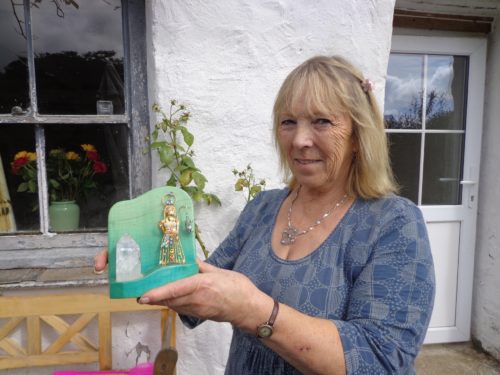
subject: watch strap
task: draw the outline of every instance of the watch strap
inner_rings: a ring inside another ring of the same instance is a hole
[[[274,304],[272,312],[270,317],[267,323],[268,325],[273,326],[274,324],[279,311],[279,303],[275,298],[274,300]]]

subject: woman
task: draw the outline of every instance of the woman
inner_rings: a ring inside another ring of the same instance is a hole
[[[199,262],[200,274],[149,291],[140,298],[139,303],[163,304],[182,314],[183,322],[192,327],[206,319],[229,322],[235,327],[225,374],[414,374],[413,364],[428,326],[434,298],[434,277],[432,259],[424,221],[418,208],[407,200],[392,194],[396,189],[390,169],[383,123],[368,81],[345,59],[338,57],[315,57],[305,62],[289,74],[278,93],[274,108],[274,133],[283,168],[289,179],[288,188],[263,192],[246,206],[233,230],[206,262]]]

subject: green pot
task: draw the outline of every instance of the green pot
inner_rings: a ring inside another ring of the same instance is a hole
[[[79,225],[80,209],[75,201],[62,201],[58,202],[52,202],[49,206],[49,211],[50,229],[55,232],[66,231],[72,231],[78,229]]]

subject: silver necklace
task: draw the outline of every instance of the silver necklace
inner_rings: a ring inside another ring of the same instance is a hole
[[[288,220],[287,227],[283,230],[281,239],[280,243],[283,245],[289,245],[294,243],[297,237],[306,234],[322,223],[326,218],[346,201],[348,196],[345,193],[341,200],[336,203],[332,208],[327,211],[317,220],[310,226],[306,229],[301,231],[299,229],[292,225],[291,220],[292,209],[294,203],[297,199],[301,189],[300,185],[296,194],[290,205],[287,216]]]

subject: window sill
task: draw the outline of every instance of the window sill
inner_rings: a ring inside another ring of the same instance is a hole
[[[31,268],[0,270],[0,294],[4,291],[8,291],[24,289],[64,288],[73,287],[85,287],[106,286],[108,283],[108,276],[107,272],[97,275],[93,271],[93,267],[77,267],[75,268],[59,268],[57,269]]]

